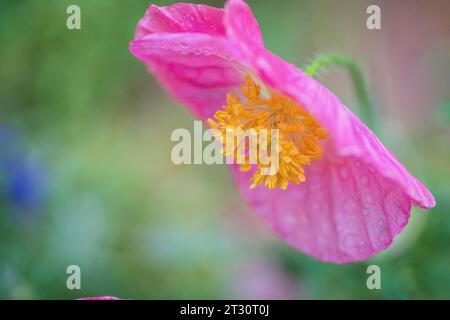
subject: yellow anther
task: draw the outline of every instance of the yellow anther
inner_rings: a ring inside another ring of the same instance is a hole
[[[287,189],[289,181],[299,184],[305,180],[303,167],[320,158],[322,154],[322,148],[319,141],[327,137],[328,133],[314,118],[314,117],[293,99],[275,91],[269,91],[268,97],[261,95],[261,87],[255,83],[252,77],[246,75],[245,83],[241,88],[242,95],[230,93],[227,96],[227,104],[214,114],[214,119],[208,119],[208,123],[214,128],[220,130],[225,155],[237,157],[236,146],[227,149],[227,142],[224,138],[227,130],[246,130],[253,129],[257,132],[264,128],[269,132],[273,129],[278,129],[279,135],[279,170],[270,176],[264,173],[269,165],[261,162],[258,157],[257,162],[257,169],[251,179],[253,188],[264,182],[269,189],[278,188]],[[246,154],[244,163],[240,163],[240,169],[247,172],[251,167],[248,154]],[[271,141],[270,133],[267,138],[269,146]]]

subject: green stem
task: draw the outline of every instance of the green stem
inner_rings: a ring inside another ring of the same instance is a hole
[[[304,69],[305,74],[312,77],[316,76],[319,72],[330,66],[337,65],[346,68],[350,75],[353,83],[359,106],[362,118],[363,118],[367,126],[373,130],[375,129],[374,108],[363,73],[359,65],[352,59],[343,55],[337,54],[324,54],[319,56]]]

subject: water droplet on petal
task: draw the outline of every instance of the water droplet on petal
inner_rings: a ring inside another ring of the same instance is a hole
[[[402,214],[401,214],[397,216],[397,224],[399,227],[403,227],[407,222],[408,221],[408,217],[406,215]]]
[[[369,184],[370,179],[369,178],[367,175],[365,175],[361,177],[360,180],[360,181],[363,186],[368,186]]]
[[[356,207],[356,204],[354,200],[352,199],[347,199],[345,202],[344,207],[348,213],[353,213]]]
[[[374,203],[374,199],[372,195],[371,194],[367,194],[364,198],[365,202],[368,204],[372,204]]]
[[[382,245],[386,245],[390,244],[391,240],[389,233],[389,232],[386,228],[382,230],[381,230],[378,236],[378,238],[380,242]]]
[[[347,234],[349,235],[345,235],[343,239],[342,244],[345,248],[352,249],[358,246],[359,241],[358,237],[354,234]]]
[[[342,179],[346,179],[350,176],[350,172],[348,168],[344,167],[341,167],[339,171],[339,175]]]

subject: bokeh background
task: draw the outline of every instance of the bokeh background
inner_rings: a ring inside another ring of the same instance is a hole
[[[136,24],[150,4],[149,0],[122,1],[118,0],[1,0],[0,9],[0,299],[72,299],[86,296],[109,295],[134,299],[192,298],[387,299],[450,299],[450,1],[337,1],[249,1],[262,29],[267,47],[290,62],[303,66],[318,53],[339,52],[355,58],[361,65],[368,80],[378,115],[378,132],[384,142],[412,172],[428,186],[437,198],[437,206],[427,213],[414,209],[409,224],[390,249],[367,261],[344,265],[322,263],[293,250],[272,235],[239,198],[226,166],[174,166],[170,160],[170,133],[177,128],[192,128],[194,117],[181,106],[171,100],[127,49]],[[348,105],[358,110],[351,82],[345,70],[333,68],[319,78]],[[381,6],[382,30],[369,31],[366,27],[366,8],[370,3]],[[68,31],[66,27],[66,7],[75,3],[81,7],[81,30]],[[382,290],[367,290],[366,267],[378,263],[382,272]],[[81,290],[66,289],[66,267],[73,264],[81,266]],[[223,1],[207,2],[222,8]],[[154,1],[161,6],[170,1]]]

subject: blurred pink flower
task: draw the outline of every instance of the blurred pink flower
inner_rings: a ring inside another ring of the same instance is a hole
[[[80,300],[122,300],[118,298],[117,297],[109,296],[99,296],[97,297],[88,297],[77,299]]]
[[[289,300],[300,299],[305,299],[306,297],[300,284],[284,270],[273,261],[256,258],[250,258],[231,269],[232,272],[225,286],[229,286],[233,299],[242,299],[255,300],[259,299],[282,300],[291,299]]]
[[[294,66],[279,58],[265,48],[258,24],[249,7],[242,0],[229,0],[223,10],[204,5],[177,4],[166,7],[151,5],[137,26],[134,40],[130,42],[130,52],[146,64],[149,70],[176,99],[187,105],[194,114],[203,120],[223,118],[234,116],[227,108],[259,108],[253,101],[261,101],[281,113],[284,127],[288,126],[287,119],[295,118],[294,126],[290,126],[288,130],[296,130],[297,139],[293,150],[287,150],[285,163],[280,162],[280,173],[266,179],[266,186],[260,184],[254,188],[249,188],[252,179],[254,186],[260,183],[257,165],[252,165],[247,172],[235,165],[231,168],[240,191],[251,207],[281,238],[294,247],[320,260],[341,263],[366,259],[389,246],[407,224],[412,204],[429,209],[436,204],[431,193],[401,165],[395,157],[361,121],[326,88]],[[245,83],[240,98],[227,96]],[[242,95],[250,101],[246,106]],[[288,181],[296,183],[288,186]]]

